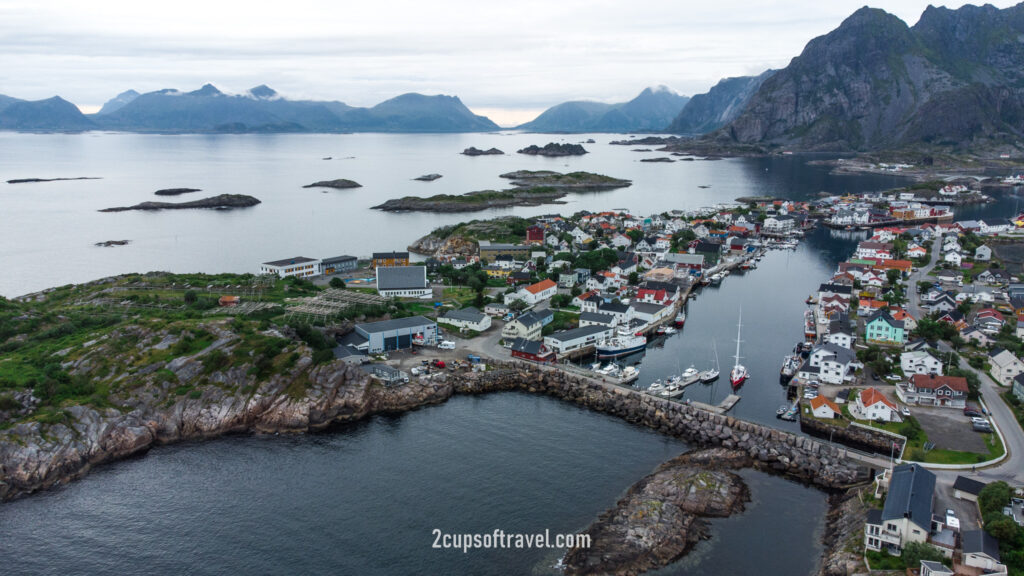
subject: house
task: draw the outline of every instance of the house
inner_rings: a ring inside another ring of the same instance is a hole
[[[893,319],[887,310],[879,310],[866,319],[865,323],[866,329],[866,339],[869,343],[902,345],[905,341],[904,323]]]
[[[596,312],[581,312],[579,320],[579,326],[582,327],[596,325],[612,328],[618,326],[619,322],[618,318],[611,314],[604,314]]]
[[[954,571],[940,562],[921,560],[919,572],[919,576],[954,576]]]
[[[530,340],[540,340],[542,335],[542,331],[544,324],[542,315],[535,311],[530,311],[519,316],[507,322],[502,329],[502,337],[506,339],[517,338],[522,338]]]
[[[958,474],[953,485],[954,497],[958,499],[976,502],[981,491],[987,484]]]
[[[649,325],[654,324],[673,317],[676,308],[670,304],[666,304],[642,302],[634,302],[629,305],[633,312],[633,318],[644,322]]]
[[[1009,273],[1004,269],[1000,268],[990,268],[979,273],[975,278],[976,281],[985,283],[991,285],[1001,285],[1009,282],[1011,277]]]
[[[965,377],[944,376],[933,374],[914,374],[906,384],[897,385],[897,394],[904,403],[931,406],[937,406],[961,409],[965,408],[969,389]]]
[[[541,341],[537,340],[530,340],[523,338],[515,338],[512,343],[511,354],[513,357],[536,362],[547,363],[553,363],[557,360],[554,351]]]
[[[992,253],[991,249],[986,245],[981,245],[976,248],[974,255],[974,259],[977,261],[990,261]]]
[[[820,395],[810,400],[811,411],[815,418],[824,419],[833,419],[841,416],[841,408],[835,403],[829,400],[824,395]]]
[[[355,325],[354,332],[364,340],[367,352],[372,353],[393,350],[405,349],[411,347],[414,340],[426,344],[433,344],[437,342],[438,327],[435,321],[419,316],[404,318]],[[361,344],[356,348],[363,348]]]
[[[854,332],[852,329],[838,326],[833,329],[830,324],[829,333],[825,336],[824,341],[847,349],[852,349],[855,338]]]
[[[624,304],[618,301],[605,301],[599,298],[590,298],[581,305],[581,312],[591,312],[605,314],[614,316],[618,324],[627,324],[634,319],[634,310],[630,305]]]
[[[959,253],[954,251],[951,251],[946,253],[943,257],[943,261],[957,267],[961,266],[962,262],[962,257]]]
[[[506,278],[506,284],[514,286],[529,283],[532,279],[532,274],[527,271],[512,271]]]
[[[485,258],[492,261],[499,256],[509,256],[520,261],[524,261],[528,259],[532,249],[532,245],[524,245],[500,243],[494,243],[481,239],[478,243],[479,256],[481,259]]]
[[[1024,372],[1024,364],[1015,356],[1010,352],[1000,347],[995,347],[989,353],[989,359],[991,366],[991,374],[1000,385],[1005,386],[1011,386],[1015,377]]]
[[[557,284],[549,278],[522,288],[516,292],[504,295],[504,303],[509,304],[516,300],[522,300],[531,306],[550,298],[557,293]]]
[[[428,298],[433,294],[427,278],[425,266],[379,266],[375,269],[376,277],[376,288],[379,295],[389,298],[396,297],[421,298]]]
[[[942,363],[926,351],[920,350],[919,351],[903,352],[900,357],[900,365],[902,370],[905,375],[916,374],[942,374]]]
[[[928,305],[930,312],[951,312],[957,310],[957,303],[954,298],[947,294],[944,293],[939,296]]]
[[[997,334],[1005,322],[1003,315],[995,309],[990,308],[986,308],[978,311],[975,316],[974,325],[982,331],[988,334]]]
[[[889,422],[901,422],[897,406],[890,401],[879,391],[872,386],[861,391],[856,398],[856,401],[851,409],[859,419],[874,420]]]
[[[886,499],[882,510],[869,510],[865,530],[865,548],[876,551],[886,550],[892,554],[899,555],[907,544],[914,542],[926,543],[931,527],[936,476],[918,464],[901,464],[886,473],[888,486]]]
[[[461,329],[472,330],[479,332],[487,330],[491,325],[491,318],[474,307],[468,307],[460,310],[450,310],[443,315],[438,321]]]
[[[1012,392],[1020,401],[1024,402],[1024,375],[1019,375],[1014,378],[1012,388]]]
[[[898,307],[890,307],[890,314],[894,320],[903,322],[904,326],[905,332],[911,332],[915,330],[917,326],[916,320],[905,309]]]
[[[408,374],[394,367],[383,364],[368,364],[361,369],[386,386],[397,386],[409,382]]]
[[[974,344],[980,347],[989,347],[995,342],[991,337],[980,330],[976,328],[968,328],[961,333],[961,337],[966,341]]]
[[[358,265],[358,261],[355,256],[344,255],[340,256],[322,259],[321,264],[321,273],[326,276],[334,275],[349,272],[356,269]]]
[[[686,275],[699,275],[704,269],[705,254],[668,253],[664,257],[665,262],[673,265],[676,271],[685,271]]]
[[[373,252],[371,260],[371,268],[397,266],[409,266],[409,252],[393,252]]]
[[[558,287],[565,288],[571,288],[575,286],[578,279],[578,275],[574,272],[563,272],[558,275]]]
[[[504,316],[509,313],[509,308],[507,305],[500,303],[490,303],[485,305],[484,313],[493,316]]]
[[[853,371],[861,366],[852,350],[832,343],[827,343],[816,347],[810,353],[807,361],[798,374],[801,378],[816,379],[824,383],[841,384],[851,377]],[[814,368],[818,370],[808,370]]]
[[[962,538],[962,563],[969,567],[980,568],[983,574],[1000,574],[1005,575],[1008,571],[1006,566],[1000,563],[999,541],[982,529],[963,532]]]
[[[291,258],[262,263],[260,267],[260,274],[273,274],[283,278],[293,276],[302,278],[319,275],[321,268],[321,260],[299,256]]]
[[[914,258],[923,258],[927,257],[928,253],[927,249],[919,245],[915,245],[908,248],[906,252],[907,257]]]
[[[785,234],[793,230],[795,225],[795,221],[793,217],[788,215],[776,215],[766,217],[762,224],[762,231],[767,234]]]
[[[612,328],[596,325],[592,325],[554,333],[544,338],[544,344],[558,355],[565,355],[595,346],[597,342],[612,336],[614,332]]]
[[[526,244],[537,244],[539,245],[544,243],[544,235],[545,233],[544,228],[536,225],[532,225],[526,228]]]

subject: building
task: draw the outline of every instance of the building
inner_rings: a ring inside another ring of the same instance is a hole
[[[409,252],[376,252],[372,254],[371,264],[371,268],[397,266],[409,266]]]
[[[632,317],[649,325],[657,323],[675,317],[675,307],[670,304],[663,304],[640,302],[635,302],[629,305],[633,313]]]
[[[459,310],[449,310],[438,322],[454,326],[462,330],[473,330],[478,332],[482,332],[488,329],[491,325],[491,318],[474,307],[469,307]]]
[[[493,243],[482,239],[479,243],[479,256],[481,259],[486,258],[492,261],[498,256],[510,256],[516,260],[523,261],[529,259],[533,247],[530,245],[525,245],[498,243]]]
[[[1020,400],[1024,403],[1024,374],[1015,377],[1013,382],[1012,389],[1012,393]]]
[[[902,345],[905,341],[904,323],[893,319],[887,310],[879,310],[867,318],[865,322],[866,330],[866,340],[870,343],[883,344]]]
[[[544,344],[559,355],[564,355],[592,347],[598,342],[611,336],[614,331],[610,328],[596,325],[592,325],[554,333],[544,338]]]
[[[836,403],[828,400],[823,394],[811,399],[809,403],[813,414],[815,418],[824,419],[833,419],[841,416],[841,409]]]
[[[966,402],[969,391],[965,377],[945,376],[930,374],[914,374],[906,384],[899,384],[896,390],[899,397],[904,403],[931,406],[938,406],[962,409],[966,406]]]
[[[393,266],[389,267],[380,266],[376,268],[376,282],[378,294],[384,297],[395,297],[428,298],[432,295],[432,290],[427,279],[425,266]]]
[[[977,247],[975,251],[974,258],[977,261],[987,261],[991,260],[992,251],[987,245],[982,245]]]
[[[358,261],[355,256],[343,255],[335,257],[326,258],[321,261],[321,266],[322,274],[327,276],[345,273],[355,270],[358,266]]]
[[[610,328],[616,327],[619,323],[618,319],[613,314],[605,314],[594,312],[581,312],[579,320],[579,326],[582,327],[594,325],[604,326]]]
[[[879,391],[872,387],[862,390],[856,397],[856,401],[850,408],[859,419],[876,420],[887,422],[901,422],[897,406],[890,401]]]
[[[535,311],[530,311],[514,319],[507,322],[502,329],[502,337],[507,339],[520,338],[537,341],[541,340],[544,323],[541,315]]]
[[[410,348],[415,340],[427,345],[436,344],[437,340],[438,328],[436,322],[421,316],[414,316],[406,318],[388,320],[355,325],[355,333],[366,341],[366,350],[370,353]]]
[[[919,576],[954,576],[954,571],[939,562],[924,560],[922,560],[920,565]]]
[[[900,365],[902,370],[905,375],[916,374],[942,374],[942,363],[926,351],[922,350],[917,351],[903,352],[900,357]]]
[[[556,355],[544,342],[537,340],[530,340],[523,338],[515,338],[512,343],[511,354],[513,357],[541,363],[554,363],[556,360]]]
[[[393,367],[383,364],[369,364],[363,367],[363,370],[381,382],[386,386],[396,386],[409,382],[408,374]]]
[[[516,300],[523,300],[526,304],[531,306],[550,298],[557,293],[557,284],[549,278],[536,283],[522,288],[516,292],[504,295],[504,303],[509,304]]]
[[[981,491],[987,484],[967,477],[958,475],[953,485],[954,497],[960,499],[973,502],[977,502],[977,498]]]
[[[984,530],[965,531],[962,536],[962,555],[963,563],[967,566],[981,569],[984,574],[1007,574],[1007,567],[1001,564],[998,541]]]
[[[273,274],[283,278],[293,276],[302,278],[319,275],[321,268],[321,260],[299,256],[292,258],[262,263],[260,269],[260,274]]]
[[[1015,377],[1024,372],[1024,364],[1010,352],[997,346],[990,351],[989,356],[991,367],[991,374],[1001,386],[1011,386]]]
[[[532,225],[526,228],[526,243],[529,244],[543,245],[545,232],[542,227],[536,225]]]
[[[832,384],[841,384],[851,377],[853,371],[861,366],[852,350],[832,343],[826,343],[814,348],[809,355],[807,361],[797,374],[802,378]]]
[[[492,316],[504,316],[509,313],[509,307],[504,304],[500,303],[489,303],[485,305],[484,312],[485,313]]]
[[[891,554],[900,555],[904,546],[912,542],[926,542],[931,528],[935,484],[936,478],[934,474],[917,464],[901,464],[888,472],[888,493],[882,510],[869,510],[865,529],[865,547],[875,551],[888,550]]]

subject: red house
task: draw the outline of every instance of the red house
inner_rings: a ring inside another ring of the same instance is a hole
[[[541,363],[554,363],[556,359],[555,352],[549,348],[541,341],[528,340],[524,338],[514,338],[511,353],[513,357]]]
[[[544,244],[544,229],[536,225],[531,225],[526,230],[526,244]]]

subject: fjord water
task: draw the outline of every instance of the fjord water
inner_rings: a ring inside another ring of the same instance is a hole
[[[570,404],[518,392],[476,397],[455,397],[446,404],[392,417],[377,417],[329,433],[305,436],[241,437],[158,448],[145,457],[105,466],[72,485],[0,506],[0,552],[4,575],[243,574],[359,574],[364,575],[461,574],[487,575],[552,574],[561,550],[531,549],[457,551],[432,549],[434,528],[453,533],[536,532],[549,529],[552,534],[579,531],[617,500],[625,489],[661,463],[687,449],[682,442]],[[744,472],[754,497],[745,514],[712,522],[714,539],[700,544],[691,555],[658,574],[754,573],[779,576],[810,573],[819,555],[826,496],[815,490],[760,473]]]
[[[254,272],[260,262],[300,255],[320,257],[348,254],[364,257],[375,251],[402,250],[415,239],[440,225],[504,214],[526,215],[622,208],[641,214],[712,205],[746,195],[767,194],[803,199],[820,191],[851,192],[882,189],[899,184],[900,179],[887,176],[830,176],[826,167],[805,165],[804,159],[785,158],[657,163],[642,163],[639,159],[665,153],[631,151],[651,146],[607,146],[617,135],[594,135],[586,156],[553,159],[515,154],[515,149],[551,141],[584,142],[590,135],[559,136],[515,133],[475,134],[228,135],[34,134],[0,133],[0,294],[9,297],[68,283],[78,283],[120,273],[166,270],[178,272]],[[584,170],[633,180],[633,186],[611,192],[569,195],[565,205],[511,208],[464,214],[386,213],[368,209],[388,199],[408,195],[459,194],[473,190],[506,188],[509,184],[498,175],[519,169]],[[198,210],[103,213],[99,209],[156,200],[180,202],[226,193],[249,194],[263,201],[256,207],[227,211]],[[346,190],[304,189],[303,184],[338,178],[353,179],[364,187]],[[72,177],[101,177],[101,179],[6,185],[7,179]],[[458,154],[468,146],[501,148],[507,155],[471,157]],[[202,192],[173,197],[154,197],[155,190],[178,187],[201,188]],[[128,246],[101,248],[93,244],[108,240],[131,240]],[[437,172],[444,177],[434,182],[413,181],[418,175]]]

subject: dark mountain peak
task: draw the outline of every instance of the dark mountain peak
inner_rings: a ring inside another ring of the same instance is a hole
[[[273,99],[279,96],[277,92],[264,84],[251,88],[247,93],[254,98],[261,99]]]
[[[666,131],[682,134],[702,134],[713,131],[732,121],[741,113],[750,99],[765,81],[776,71],[768,70],[757,76],[732,77],[722,79],[706,93],[694,95],[686,104],[668,127]]]
[[[221,96],[224,94],[222,92],[210,83],[205,83],[200,89],[187,93],[187,95],[194,96],[202,96],[206,97],[215,96]]]

